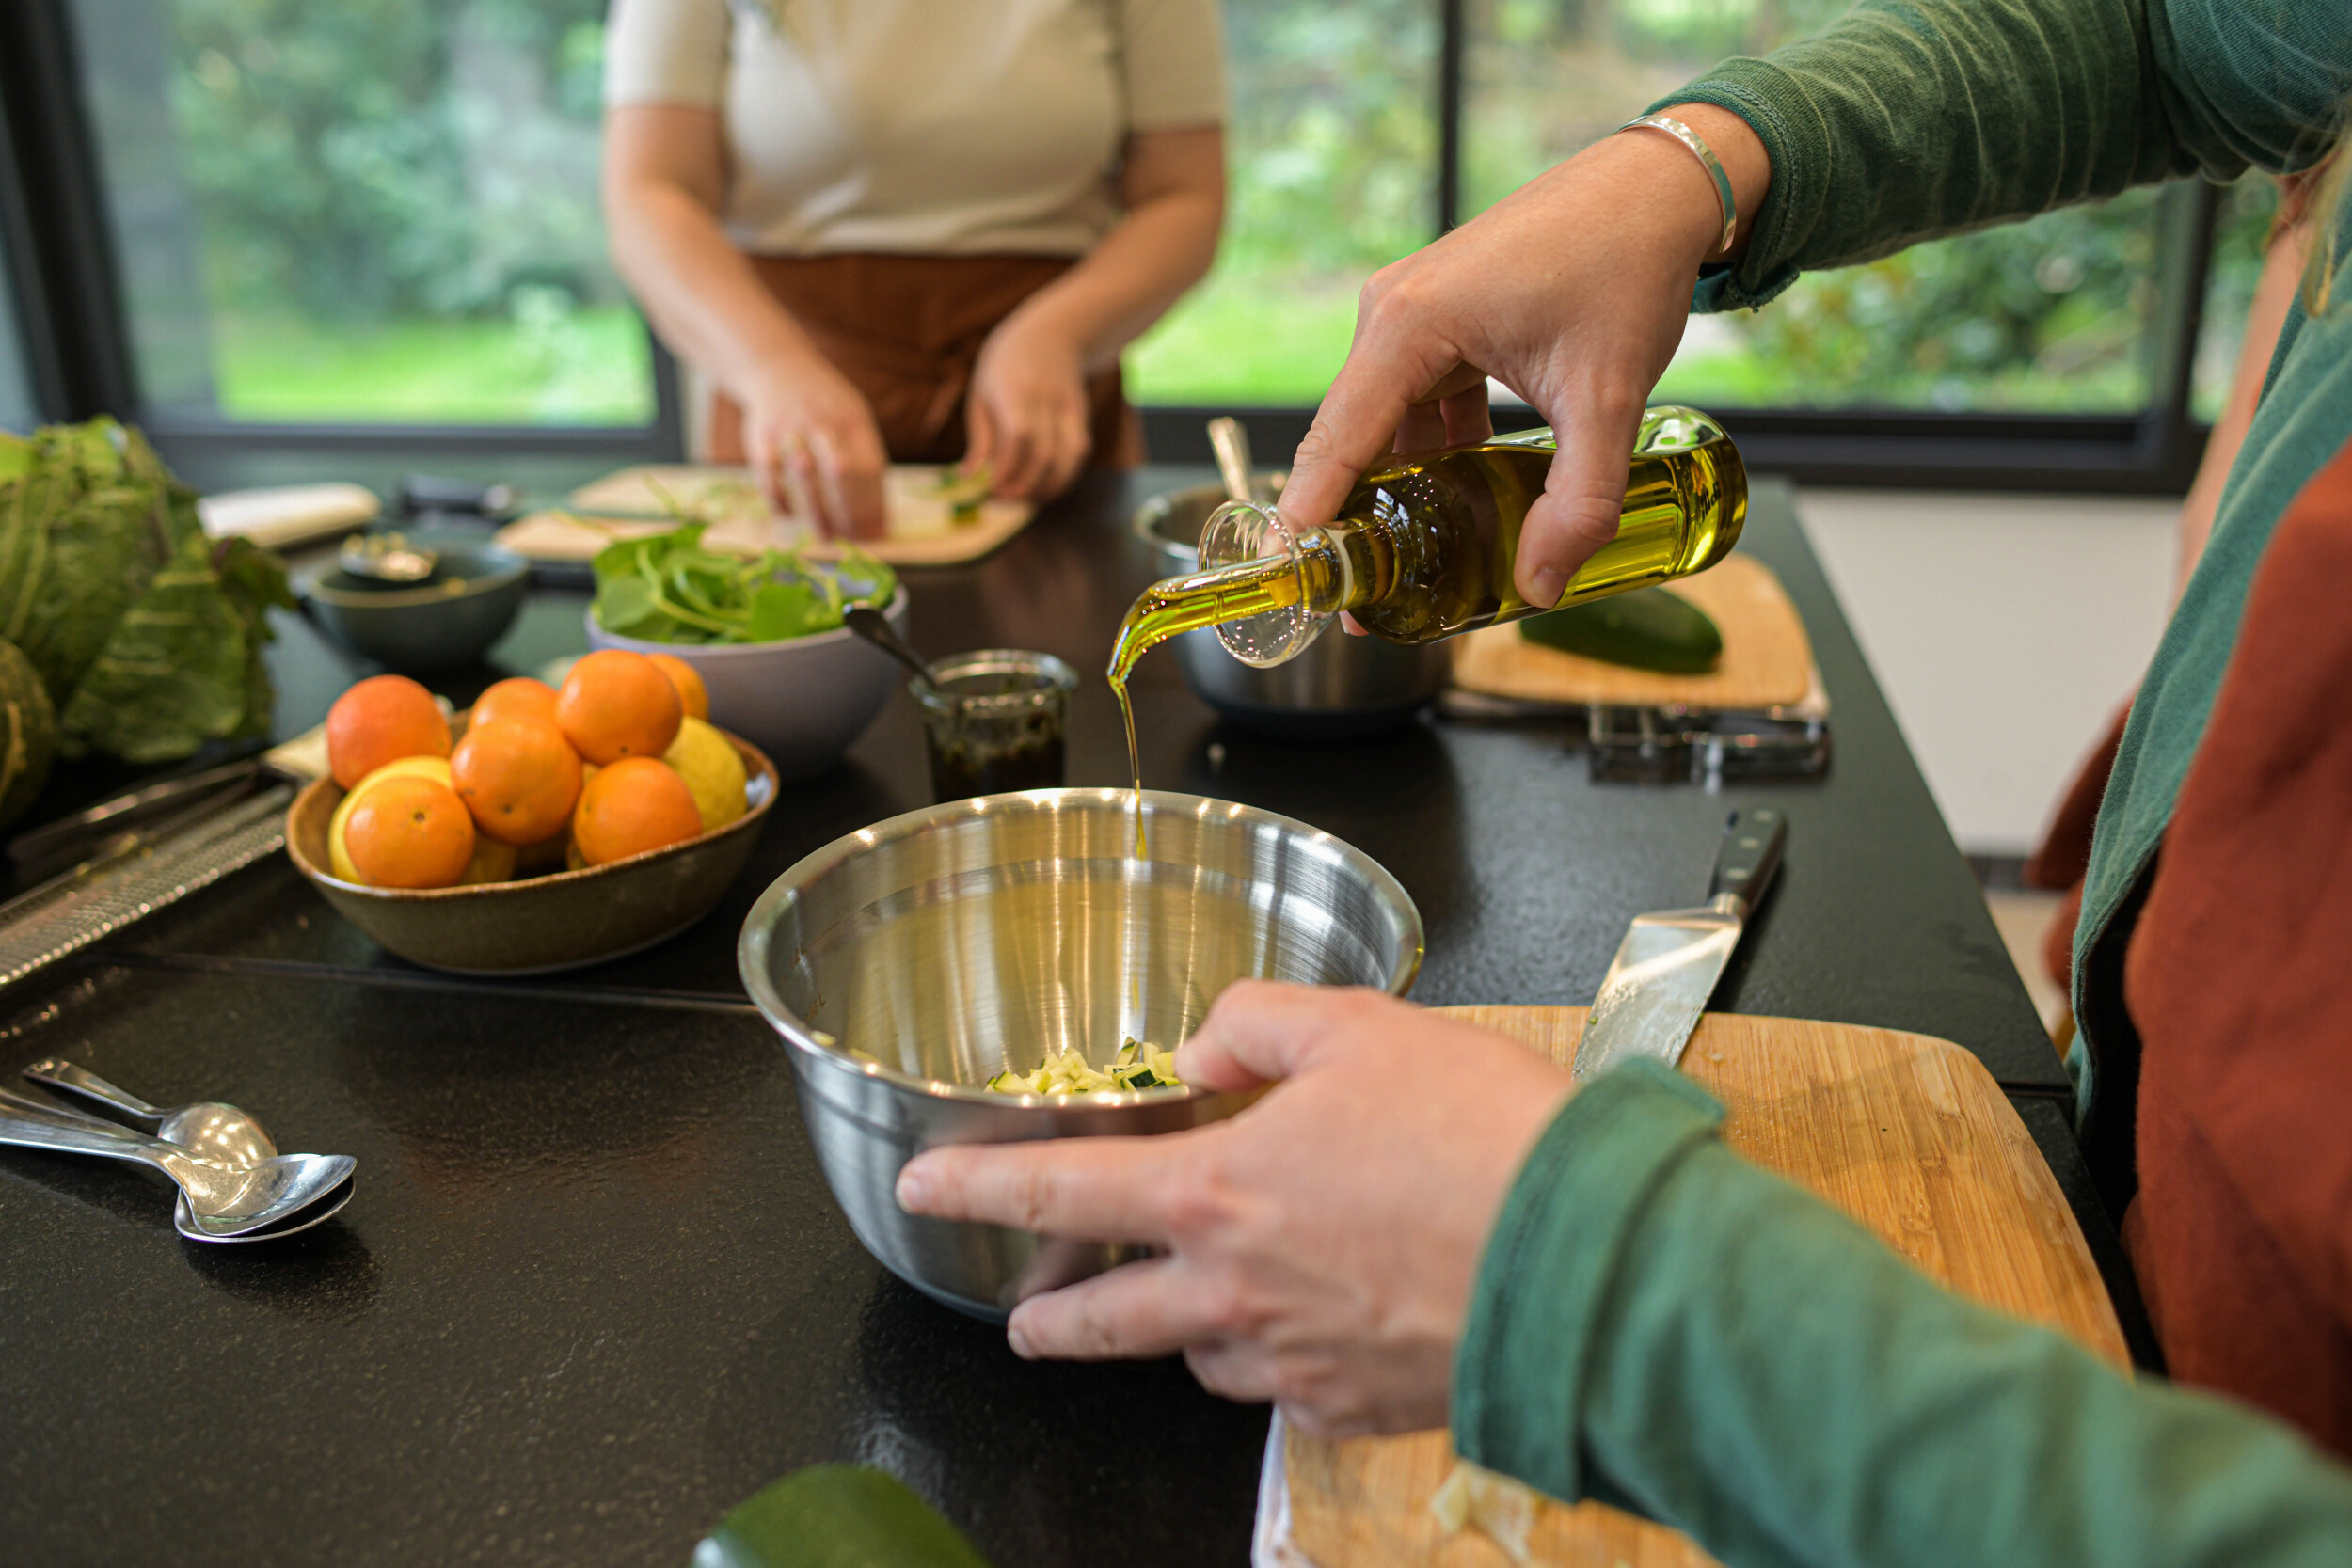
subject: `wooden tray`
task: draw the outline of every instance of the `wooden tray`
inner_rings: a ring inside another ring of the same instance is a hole
[[[829,560],[838,555],[838,546],[797,520],[771,515],[745,468],[678,465],[627,467],[573,492],[573,510],[532,513],[500,531],[497,542],[534,561],[585,561],[616,536],[640,536],[669,530],[675,511],[710,520],[704,543],[715,549],[755,554],[769,548],[796,548],[813,559]],[[859,542],[862,549],[896,566],[955,564],[988,555],[1026,526],[1036,510],[1027,502],[991,499],[983,502],[977,518],[958,524],[933,490],[943,470],[934,466],[893,465],[885,478],[889,532],[882,539]]]
[[[1818,685],[1806,630],[1774,573],[1754,558],[1735,553],[1711,568],[1669,586],[1716,621],[1724,638],[1724,655],[1717,670],[1703,675],[1668,675],[1604,663],[1528,642],[1514,625],[1492,627],[1456,639],[1453,683],[1469,691],[1524,702],[1567,705],[1680,705],[1709,710],[1753,710],[1800,705]]]
[[[2023,1124],[1983,1066],[1959,1046],[1926,1036],[1803,1021],[1709,1013],[1701,1023],[1680,1066],[1727,1105],[1724,1134],[1731,1147],[1847,1211],[1931,1277],[1978,1301],[2061,1328],[2121,1367],[2129,1365],[2121,1329],[2073,1214]],[[1332,1443],[1288,1433],[1284,1454],[1293,1546],[1317,1568],[1394,1568],[1406,1564],[1510,1568],[1502,1549],[1473,1529],[1445,1538],[1427,1506],[1454,1462],[1446,1433]],[[1682,1534],[1593,1502],[1573,1507],[1543,1501],[1531,1541],[1533,1563],[1600,1568],[1704,1568],[1714,1561]],[[1586,1008],[1472,1006],[1445,1010],[1569,1063]]]

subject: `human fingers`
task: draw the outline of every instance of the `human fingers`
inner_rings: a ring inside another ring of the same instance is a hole
[[[823,532],[825,525],[815,483],[814,466],[803,436],[798,430],[788,430],[778,437],[775,464],[776,488],[774,501],[786,515],[805,520]]]
[[[1379,992],[1258,980],[1241,980],[1223,990],[1197,1030],[1179,1048],[1175,1069],[1186,1084],[1232,1092],[1276,1082],[1306,1069],[1343,1031],[1374,1022],[1384,1010],[1419,1011]]]
[[[1494,435],[1486,378],[1481,375],[1475,386],[1438,399],[1438,405],[1443,415],[1444,436],[1443,444],[1447,446],[1465,446],[1486,441]]]
[[[1027,419],[1027,410],[999,406],[995,411],[997,439],[995,458],[992,466],[992,490],[995,495],[1024,499],[1030,496],[1036,476],[1040,430]]]
[[[995,420],[985,399],[974,395],[967,400],[966,424],[967,428],[966,452],[958,467],[959,473],[969,476],[987,470],[993,474],[998,439]]]
[[[1530,508],[1523,524],[1515,566],[1515,583],[1528,604],[1548,608],[1556,603],[1577,569],[1617,535],[1629,473],[1629,463],[1644,404],[1638,398],[1590,401],[1553,426],[1559,448],[1548,472],[1545,492]]]
[[[1041,500],[1059,496],[1074,480],[1090,451],[1091,441],[1084,402],[1079,398],[1068,396],[1057,399],[1050,417],[1053,436],[1049,453],[1041,463],[1036,496]]]
[[[906,1212],[942,1219],[977,1221],[1074,1240],[1163,1243],[1168,1240],[1165,1207],[1173,1162],[1189,1149],[1199,1133],[1176,1133],[1152,1137],[1064,1139],[1025,1144],[946,1146],[922,1153],[903,1166],[897,1184],[897,1198]]]
[[[792,515],[791,499],[784,481],[781,445],[774,432],[765,421],[746,412],[746,437],[748,464],[754,480],[771,510],[781,515]]]
[[[1197,1269],[1173,1257],[1159,1257],[1123,1265],[1093,1278],[1029,1298],[1016,1307],[1008,1323],[1008,1338],[1015,1353],[1028,1359],[1098,1359],[1155,1357],[1175,1353],[1217,1329],[1226,1315],[1220,1295]]]
[[[1391,451],[1400,453],[1428,451],[1447,445],[1445,420],[1441,405],[1434,401],[1414,403],[1408,406],[1391,442]]]
[[[1281,513],[1294,527],[1312,527],[1330,520],[1359,475],[1391,447],[1391,438],[1415,401],[1437,390],[1441,381],[1460,366],[1464,356],[1451,341],[1428,323],[1433,311],[1421,304],[1404,269],[1409,261],[1376,274],[1360,298],[1356,334],[1347,357],[1321,403],[1307,436],[1296,450],[1282,497]]]

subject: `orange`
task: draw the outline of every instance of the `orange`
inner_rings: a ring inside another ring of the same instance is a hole
[[[630,757],[601,768],[583,789],[573,820],[573,839],[586,865],[598,865],[694,838],[702,832],[701,817],[690,788],[676,772],[655,757]]]
[[[689,663],[676,656],[666,654],[654,654],[645,657],[667,676],[677,690],[686,716],[706,721],[709,719],[709,703],[706,684],[697,671]]]
[[[560,832],[567,822],[581,788],[581,762],[561,733],[549,724],[528,719],[499,719],[470,725],[450,757],[453,784],[481,832],[506,845],[536,844]]]
[[[370,885],[412,889],[446,887],[458,882],[473,861],[476,834],[466,806],[453,789],[431,779],[398,774],[373,784],[355,807],[345,825],[346,844],[352,863]]]
[[[659,759],[675,739],[684,713],[677,688],[649,657],[630,652],[608,649],[590,653],[574,664],[558,695],[556,716],[558,725],[584,760],[602,766],[628,757]]]
[[[483,691],[470,711],[469,725],[475,727],[502,719],[530,719],[551,726],[556,723],[556,691],[546,683],[530,677],[517,676],[499,681]]]
[[[449,728],[429,690],[405,676],[387,674],[362,680],[346,690],[331,707],[325,725],[330,770],[337,784],[348,791],[386,763],[415,755],[448,756],[452,748]]]

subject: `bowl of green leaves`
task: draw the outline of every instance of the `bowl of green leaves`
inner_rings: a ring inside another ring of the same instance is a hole
[[[877,715],[895,686],[897,666],[887,655],[844,628],[843,610],[851,604],[875,604],[903,634],[908,595],[889,565],[848,546],[838,562],[816,562],[796,551],[771,550],[756,557],[705,549],[702,524],[689,523],[662,534],[615,540],[594,560],[596,593],[585,621],[591,646],[675,655],[697,670],[709,691],[710,722],[741,735],[767,752],[787,783],[830,768]]]

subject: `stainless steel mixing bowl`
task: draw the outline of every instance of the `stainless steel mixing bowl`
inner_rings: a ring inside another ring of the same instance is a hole
[[[1440,693],[1449,678],[1451,652],[1443,643],[1406,646],[1332,627],[1295,658],[1262,669],[1232,657],[1209,628],[1184,633],[1168,643],[1192,690],[1231,723],[1280,737],[1338,740],[1372,734],[1406,721]],[[1199,486],[1153,498],[1137,510],[1131,526],[1152,547],[1154,565],[1163,578],[1196,571],[1199,535],[1209,515],[1227,499],[1220,486]],[[1257,473],[1252,492],[1278,496],[1285,476],[1277,470]]]
[[[898,1276],[949,1306],[999,1322],[1020,1299],[1139,1256],[1135,1248],[1049,1240],[1025,1231],[912,1217],[896,1204],[895,1182],[905,1161],[932,1145],[1177,1132],[1232,1115],[1243,1099],[1187,1088],[1066,1097],[1000,1095],[981,1086],[996,1071],[1035,1069],[1049,1052],[1074,1049],[1103,1067],[1127,1037],[1172,1046],[1191,1032],[1228,982],[1248,975],[1406,991],[1422,957],[1422,923],[1402,885],[1360,850],[1304,824],[1244,805],[1151,790],[1142,796],[1148,858],[1133,861],[1133,795],[1122,789],[1049,789],[952,801],[887,820],[836,841],[793,865],[758,898],[742,930],[738,959],[749,994],[787,1043],[807,1130],[833,1191],[864,1244]]]

